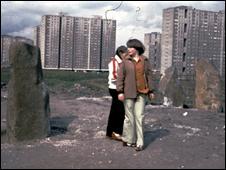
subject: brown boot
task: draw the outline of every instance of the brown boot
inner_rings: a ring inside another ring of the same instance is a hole
[[[111,138],[115,140],[122,141],[122,139],[121,135],[114,132],[112,132],[112,134]]]

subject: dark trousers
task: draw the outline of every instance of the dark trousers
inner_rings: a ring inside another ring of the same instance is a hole
[[[124,121],[125,113],[124,105],[122,101],[118,100],[118,94],[116,90],[117,89],[109,89],[109,92],[112,97],[112,102],[109,116],[108,121],[107,130],[106,135],[110,137],[111,137],[112,132],[115,132],[121,135],[123,130],[123,125]]]

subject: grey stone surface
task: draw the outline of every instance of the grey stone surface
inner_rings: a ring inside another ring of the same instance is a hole
[[[223,106],[222,107],[221,94],[221,84],[220,77],[216,69],[208,62],[204,59],[201,59],[197,62],[196,67],[196,77],[195,94],[195,98],[196,108],[201,109],[213,111],[221,111]]]
[[[10,78],[8,86],[7,119],[6,117],[7,124],[7,128],[6,130],[9,142],[14,142],[42,138],[46,137],[50,132],[49,115],[49,97],[48,90],[43,80],[43,75],[41,66],[41,62],[39,48],[20,42],[12,44],[10,48]]]
[[[164,75],[162,77],[159,84],[159,90],[165,98],[166,100],[166,97],[169,104],[169,105],[176,106],[183,106],[184,102],[184,98],[185,96],[180,82],[178,79],[177,71],[176,68],[172,67],[171,67],[166,70]]]

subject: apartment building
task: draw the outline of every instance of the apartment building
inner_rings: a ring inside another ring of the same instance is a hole
[[[222,78],[226,77],[225,76],[225,11],[220,11],[216,12],[210,11],[206,11],[193,8],[190,6],[181,6],[177,7],[169,8],[163,10],[162,40],[161,49],[161,71],[162,73],[169,67],[173,65],[177,67],[180,78],[188,79],[185,77],[194,76],[195,62],[200,58],[204,58],[208,59],[210,63],[212,63],[219,72]]]
[[[144,36],[144,40],[145,50],[146,48],[144,55],[149,58],[150,63],[153,70],[158,71],[160,71],[161,54],[161,34],[158,32],[152,32],[150,33],[146,33]]]
[[[40,33],[41,29],[40,31],[40,26],[37,26],[33,28],[34,34],[33,32],[33,36],[34,46],[36,46],[40,47]]]
[[[85,69],[84,70],[88,69],[88,65],[89,47],[89,22],[89,18],[75,17],[75,28],[74,35],[75,39],[74,44],[74,50],[75,52],[73,58],[73,69],[81,70]]]
[[[107,70],[107,66],[110,59],[114,54],[115,49],[116,29],[116,20],[111,20],[107,21],[99,16],[94,16],[91,18],[81,17],[67,16],[63,14],[58,15],[46,15],[42,17],[40,28],[40,35],[35,30],[35,36],[40,37],[40,41],[41,57],[44,68],[53,69],[85,70]]]
[[[101,69],[106,69],[108,68],[108,64],[110,60],[111,57],[115,55],[115,49],[116,31],[116,21],[114,20],[109,20],[103,19],[102,22],[102,32],[101,45],[102,43],[101,50]]]
[[[95,17],[89,19],[89,30],[88,39],[89,37],[88,44],[88,69],[91,70],[97,70],[101,69],[101,64],[102,54],[101,50],[102,44],[102,22],[101,17],[97,16],[93,16]]]
[[[161,51],[161,73],[164,73],[165,70],[171,66],[173,66],[177,68],[178,75],[183,87],[184,92],[186,96],[186,103],[192,107],[194,103],[195,77],[195,69],[196,63],[199,58],[204,58],[208,60],[218,71],[222,79],[225,79],[225,12],[221,11],[215,12],[196,9],[189,6],[177,6],[179,7],[168,8],[163,10],[163,23],[162,28]]]
[[[59,36],[60,41],[59,44],[60,44],[59,53],[59,68],[69,69],[70,71],[73,67],[73,63],[74,49],[73,47],[74,43],[74,17],[68,16],[62,16],[61,19],[61,35],[59,34],[60,38]]]
[[[1,68],[9,67],[9,51],[10,45],[14,42],[23,42],[28,44],[33,45],[33,40],[23,37],[19,36],[2,35],[1,36]]]
[[[38,37],[36,39],[40,39],[40,46],[41,55],[42,67],[52,69],[57,69],[59,68],[60,54],[60,37],[61,31],[60,33],[61,25],[61,16],[45,15],[46,16],[42,16],[40,28],[40,38],[38,36],[38,34],[34,36]]]

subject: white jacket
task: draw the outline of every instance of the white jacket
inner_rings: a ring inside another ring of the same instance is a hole
[[[108,65],[109,74],[108,79],[108,84],[110,89],[116,89],[116,84],[118,73],[119,65],[122,61],[119,56],[116,55],[113,57],[112,58]]]

